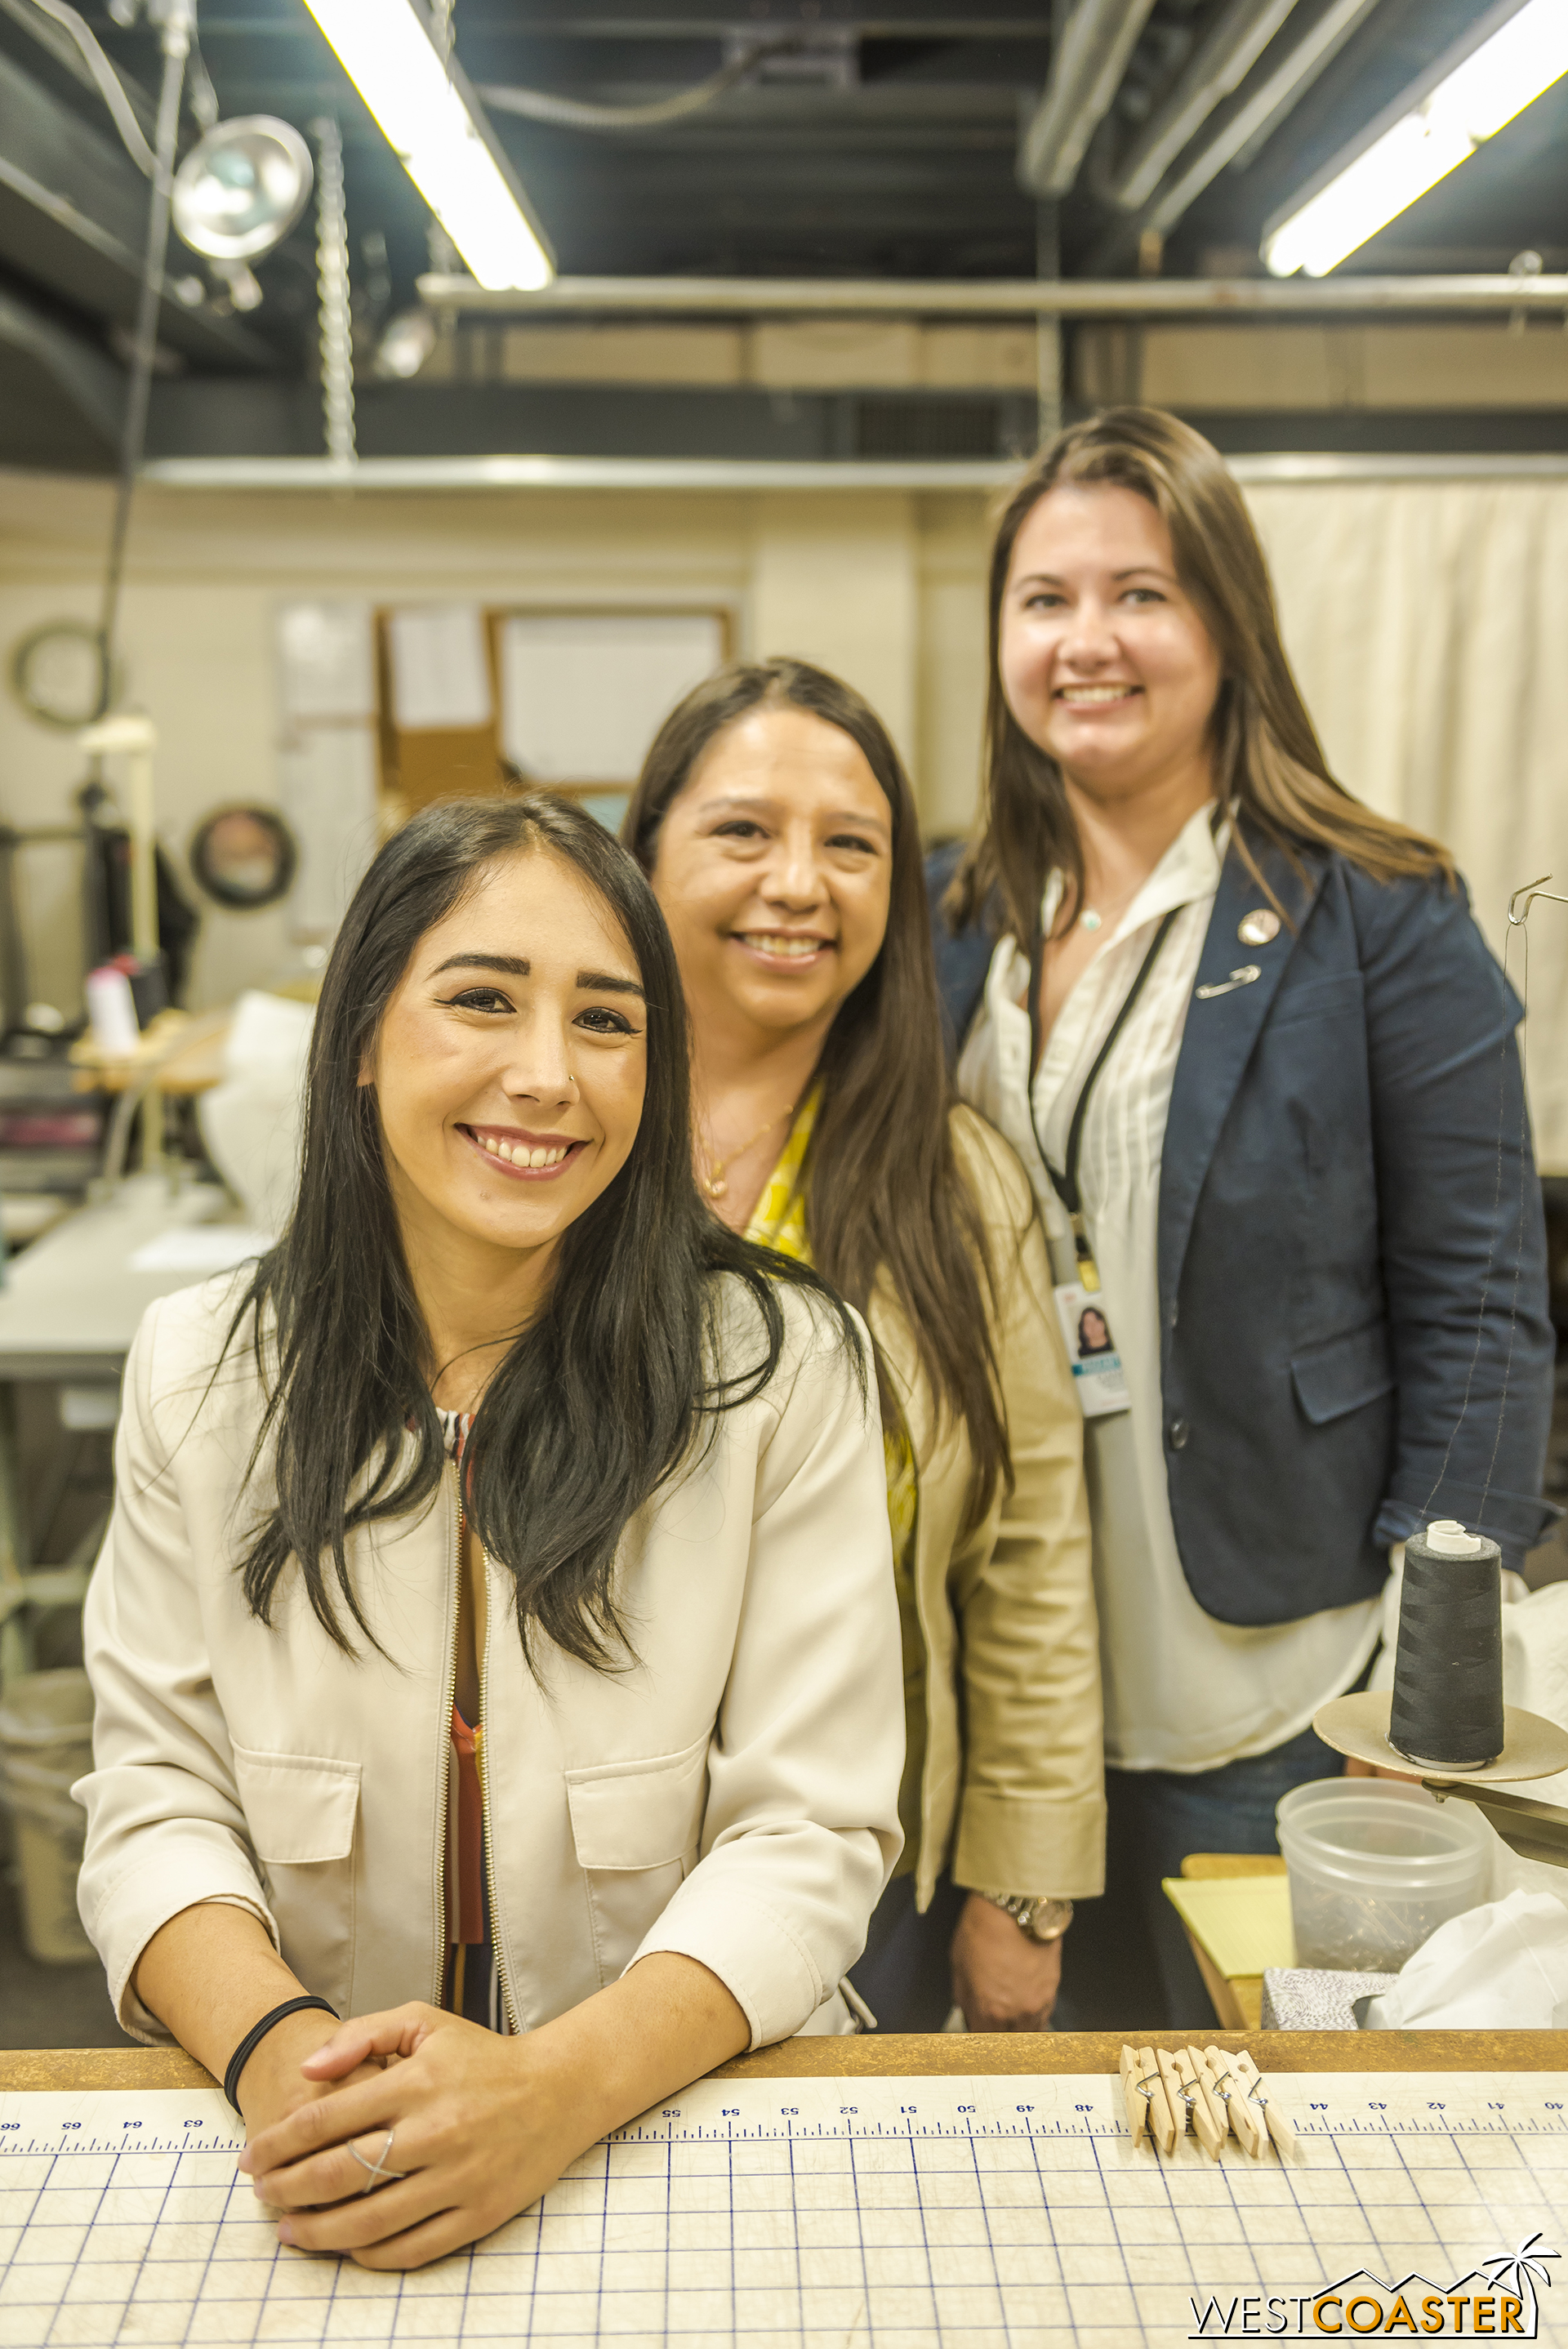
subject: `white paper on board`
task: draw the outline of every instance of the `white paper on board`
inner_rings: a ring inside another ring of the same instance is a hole
[[[476,604],[401,607],[388,614],[387,631],[393,718],[399,730],[450,730],[487,726],[494,712],[481,611]]]
[[[513,615],[501,628],[500,646],[502,749],[527,777],[544,783],[633,784],[658,726],[682,697],[718,666],[723,657],[723,626],[712,613],[573,614]]]
[[[373,612],[370,603],[356,599],[287,602],[276,613],[276,636],[282,704],[284,718],[294,721],[373,719],[377,713]]]

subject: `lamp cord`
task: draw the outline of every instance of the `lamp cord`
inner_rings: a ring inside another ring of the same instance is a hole
[[[120,460],[99,619],[100,716],[111,699],[115,643],[125,555],[134,492],[144,452],[160,304],[170,230],[171,194],[183,81],[191,38],[190,13],[177,6],[165,21],[162,33],[163,64],[155,139],[155,172],[152,179],[135,336],[121,438]]]

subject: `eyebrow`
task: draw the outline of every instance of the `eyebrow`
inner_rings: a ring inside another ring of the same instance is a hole
[[[531,964],[527,958],[500,954],[465,951],[448,958],[429,974],[432,978],[452,970],[462,968],[493,971],[507,975],[526,978],[531,975]],[[618,975],[582,969],[576,974],[576,987],[585,990],[631,995],[645,1000],[645,990],[639,983]]]
[[[724,794],[703,802],[704,811],[708,813],[727,808],[744,812],[776,809],[788,802],[788,798],[759,792],[751,794]],[[891,833],[891,818],[851,811],[828,811],[822,820],[829,823],[858,825]]]
[[[1115,580],[1124,580],[1141,574],[1174,581],[1176,574],[1154,564],[1137,564],[1116,571],[1109,575]],[[1061,575],[1044,571],[1022,575],[1016,584],[1022,585],[1031,583],[1058,585],[1067,584]]]

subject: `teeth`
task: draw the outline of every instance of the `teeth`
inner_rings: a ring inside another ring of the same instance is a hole
[[[758,950],[789,957],[804,957],[820,950],[820,941],[816,938],[803,938],[792,936],[768,934],[747,934],[747,942]]]
[[[1133,688],[1127,685],[1093,687],[1066,687],[1061,689],[1061,698],[1071,702],[1090,703],[1107,702],[1125,698]]]
[[[511,1164],[531,1169],[544,1169],[560,1164],[568,1154],[569,1145],[530,1145],[521,1143],[512,1144],[486,1133],[479,1138],[488,1154]]]

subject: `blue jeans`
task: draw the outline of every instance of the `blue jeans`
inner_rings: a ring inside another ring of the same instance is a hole
[[[887,1888],[872,1918],[865,1951],[851,1971],[851,1981],[875,2017],[881,2033],[940,2032],[952,2007],[950,1946],[966,1895],[944,1874],[939,1878],[931,1905],[923,1917],[915,1911],[913,1873],[895,1878]]]
[[[1104,1899],[1079,1903],[1064,1947],[1063,1982],[1053,2022],[1057,2029],[1212,2029],[1217,2019],[1179,1917],[1161,1889],[1161,1878],[1180,1876],[1183,1858],[1195,1852],[1276,1854],[1275,1806],[1295,1785],[1342,1774],[1342,1759],[1310,1731],[1265,1754],[1199,1774],[1107,1770],[1108,1821],[1107,1882]]]

